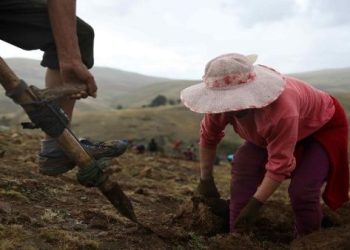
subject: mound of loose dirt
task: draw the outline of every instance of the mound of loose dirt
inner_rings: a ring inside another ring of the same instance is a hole
[[[342,227],[332,228],[334,229],[321,230],[319,231],[304,237],[301,239],[292,243],[290,248],[294,250],[304,249],[302,250],[313,249],[323,250],[342,249],[350,249],[350,226],[348,225]]]
[[[173,221],[174,224],[180,227],[182,227],[187,231],[192,231],[200,235],[209,236],[213,236],[219,233],[228,233],[229,231],[228,219],[229,213],[228,208],[229,210],[228,204],[225,200],[221,200],[218,205],[219,207],[215,209],[211,206],[209,206],[203,202],[199,201],[191,200],[192,201],[184,202],[179,208],[178,213],[174,216]]]

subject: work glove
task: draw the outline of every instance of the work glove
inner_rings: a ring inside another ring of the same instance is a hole
[[[238,232],[249,232],[251,228],[257,220],[260,208],[264,205],[263,204],[262,202],[253,197],[252,197],[247,204],[242,210],[239,215],[235,223],[234,229]]]
[[[201,179],[192,197],[192,199],[193,205],[196,209],[200,203],[203,203],[212,208],[216,207],[218,203],[219,201],[220,203],[220,195],[218,191],[213,178],[212,177],[210,178],[205,180]]]
[[[218,190],[216,187],[213,177],[209,177],[211,178],[205,180],[201,179],[200,180],[196,191],[197,195],[201,196],[205,198],[215,198],[219,199],[220,197],[220,195]]]
[[[209,177],[211,178],[205,180],[201,179],[197,187],[196,194],[194,195],[204,198],[213,199],[219,199],[220,197],[220,195],[215,184],[213,177]]]
[[[193,210],[197,210],[200,203],[204,204],[210,208],[213,214],[223,219],[223,221],[228,222],[224,226],[224,230],[228,232],[229,230],[229,205],[230,201],[220,198],[220,194],[216,186],[213,177],[205,180],[201,179],[194,194],[192,198],[193,206]]]

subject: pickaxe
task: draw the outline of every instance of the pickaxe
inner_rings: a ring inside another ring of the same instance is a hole
[[[119,186],[117,182],[111,180],[106,173],[102,170],[101,165],[105,165],[109,163],[104,160],[102,163],[96,160],[83,148],[74,134],[68,127],[68,119],[60,107],[54,104],[55,99],[76,93],[87,88],[83,85],[74,86],[68,85],[62,88],[41,90],[33,86],[28,86],[23,80],[19,79],[2,58],[0,56],[0,82],[6,91],[6,95],[22,107],[32,121],[34,125],[40,128],[46,133],[52,137],[56,138],[61,148],[79,167],[79,172],[83,173],[80,181],[83,185],[97,187],[112,204],[122,215],[139,224],[130,201]]]

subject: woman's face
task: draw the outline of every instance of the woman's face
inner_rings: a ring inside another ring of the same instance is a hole
[[[247,114],[248,114],[250,109],[244,109],[246,110],[234,111],[230,111],[226,113],[230,115],[230,116],[234,116],[238,118],[242,118],[243,117]]]

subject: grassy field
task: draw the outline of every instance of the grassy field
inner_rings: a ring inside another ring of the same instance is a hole
[[[139,143],[143,143],[147,144],[153,137],[167,153],[170,151],[173,143],[177,140],[183,140],[183,147],[192,144],[197,145],[199,137],[199,126],[202,115],[190,111],[182,105],[170,105],[151,108],[152,107],[120,109],[114,109],[100,105],[92,105],[91,109],[91,103],[81,102],[75,112],[72,124],[72,128],[79,137],[88,137],[97,140],[126,139]],[[228,126],[225,132],[227,134],[219,146],[219,154],[224,157],[227,154],[235,150],[242,140],[234,133],[232,127]],[[9,123],[14,126],[18,126],[22,121],[27,120],[26,116],[23,112],[17,113],[5,116],[10,120],[3,120],[3,126]],[[350,115],[350,93],[341,93],[335,95],[343,105]]]
[[[171,144],[177,140],[182,140],[184,145],[197,144],[199,137],[199,125],[202,115],[194,113],[190,111],[181,105],[176,105],[172,106],[165,106],[153,108],[140,108],[116,110],[105,112],[85,112],[77,114],[71,127],[81,136],[89,135],[91,138],[105,140],[116,138],[123,138],[137,142],[147,143],[151,138],[155,138],[166,151],[171,150]],[[232,128],[227,128],[227,135],[220,148],[221,153],[225,154],[231,151],[239,141],[238,137],[234,134]]]

